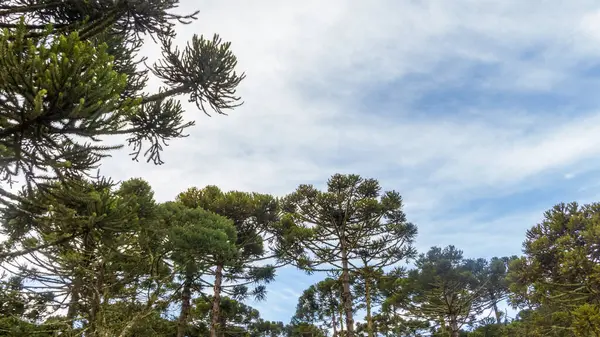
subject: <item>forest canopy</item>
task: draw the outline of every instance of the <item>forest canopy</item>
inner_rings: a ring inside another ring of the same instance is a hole
[[[12,0],[0,2],[0,234],[0,336],[165,337],[285,336],[289,337],[330,336],[567,337],[600,336],[600,204],[559,203],[543,214],[543,220],[525,232],[522,256],[468,257],[455,245],[416,250],[418,225],[411,222],[400,191],[384,189],[377,179],[353,174],[334,174],[320,185],[302,184],[282,195],[236,190],[228,191],[214,185],[189,187],[170,200],[160,203],[151,183],[136,177],[118,183],[94,173],[108,155],[128,145],[133,160],[146,159],[147,165],[162,164],[161,153],[169,141],[185,137],[195,120],[185,120],[182,99],[202,113],[227,114],[243,103],[235,92],[246,75],[239,72],[232,46],[218,35],[208,38],[195,34],[185,46],[175,46],[176,26],[196,21],[198,12],[178,13],[178,0]],[[247,300],[264,301],[283,266],[321,277],[298,296],[293,316],[286,322],[267,320]],[[152,40],[161,47],[161,56],[154,65],[147,65],[140,49]],[[163,83],[156,92],[147,92],[150,77]]]

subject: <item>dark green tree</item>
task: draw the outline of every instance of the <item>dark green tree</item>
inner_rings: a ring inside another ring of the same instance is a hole
[[[400,196],[396,191],[382,192],[377,179],[364,179],[357,175],[334,174],[328,181],[326,191],[320,191],[311,185],[300,185],[295,192],[285,197],[283,209],[296,225],[297,239],[304,250],[303,254],[296,256],[296,265],[309,272],[320,271],[339,272],[341,277],[343,304],[348,335],[353,336],[354,331],[353,304],[350,286],[351,271],[361,269],[361,258],[368,254],[367,261],[380,265],[390,265],[404,259],[416,232],[414,225],[408,223],[402,210],[403,204]]]
[[[321,281],[305,290],[299,298],[294,317],[292,319],[292,323],[308,323],[320,326],[320,327],[333,330],[334,336],[338,334],[338,325],[343,318],[341,314],[341,285],[338,279],[327,278]]]
[[[600,202],[581,206],[576,203],[564,204],[562,203],[545,212],[543,221],[527,231],[524,247],[524,256],[514,261],[510,266],[509,278],[511,282],[511,301],[522,308],[533,309],[537,315],[544,313],[549,316],[542,320],[553,324],[538,324],[538,328],[564,329],[578,336],[592,336],[599,333],[600,325],[600,281],[598,266],[600,259],[600,253],[597,248],[600,244]]]
[[[168,237],[170,254],[170,258],[174,263],[175,269],[179,277],[181,296],[181,307],[178,322],[177,337],[184,337],[188,327],[188,321],[191,308],[194,290],[200,291],[202,285],[200,280],[213,265],[215,260],[224,261],[234,261],[238,253],[235,244],[237,236],[236,229],[231,220],[200,208],[190,208],[178,203],[166,203],[161,206],[165,209],[161,212],[169,231]]]
[[[51,199],[46,193],[31,193],[28,198],[35,199],[19,208],[24,209],[34,204],[44,205],[48,211],[42,216],[28,217],[21,212],[8,213],[2,224],[3,233],[8,237],[9,246],[25,251],[30,247],[36,247],[27,254],[4,259],[2,266],[9,272],[25,281],[24,291],[36,291],[39,287],[52,294],[54,309],[66,309],[64,320],[70,326],[81,325],[87,336],[101,336],[108,333],[117,336],[128,333],[145,316],[162,307],[161,297],[171,277],[169,270],[162,262],[161,234],[156,232],[155,205],[150,187],[144,181],[133,179],[122,184],[115,190],[112,183],[105,181],[84,181],[76,185],[81,189],[74,195],[70,194],[72,189],[58,188],[54,191],[63,194]],[[118,300],[135,304],[143,303],[140,310],[122,327],[105,324],[110,302]],[[122,328],[119,332],[112,328]],[[140,292],[148,295],[143,297]]]
[[[217,334],[221,337],[226,337],[249,336],[254,337],[271,336],[275,337],[280,336],[283,332],[283,323],[269,322],[261,319],[259,311],[254,308],[227,296],[222,296],[219,300],[220,311]],[[193,314],[196,320],[196,328],[198,332],[198,336],[205,336],[209,335],[212,322],[211,314],[213,309],[214,297],[211,295],[196,299]]]
[[[213,303],[211,336],[216,337],[217,325],[219,321],[219,304],[221,292],[238,299],[242,299],[250,295],[258,299],[264,299],[266,292],[265,284],[270,282],[274,279],[276,266],[266,262],[276,256],[268,249],[270,244],[277,240],[274,232],[279,220],[279,208],[275,199],[269,195],[236,191],[224,192],[215,186],[208,186],[202,189],[192,188],[178,195],[177,200],[188,207],[205,209],[230,219],[234,224],[237,234],[235,242],[238,253],[235,260],[227,260],[220,258],[213,259],[211,272],[214,277],[214,282],[205,281],[206,285],[213,287]],[[256,285],[251,291],[247,291],[250,284]]]
[[[106,144],[106,136],[122,135],[127,137],[125,142],[132,146],[134,160],[142,154],[155,163],[161,164],[160,152],[167,141],[186,136],[182,131],[194,123],[184,121],[182,104],[174,97],[184,95],[206,114],[211,108],[219,114],[240,104],[234,92],[244,75],[235,74],[236,58],[230,50],[230,43],[223,43],[217,35],[208,39],[195,35],[184,49],[173,46],[175,23],[188,23],[196,19],[197,12],[184,15],[174,14],[179,0],[97,0],[91,1],[69,0],[6,0],[0,7],[0,126],[0,202],[6,205],[22,199],[7,188],[20,175],[27,187],[37,186],[38,191],[46,192],[57,186],[51,183],[57,180],[64,182],[87,175],[111,151],[123,146],[124,138],[113,138],[113,145]],[[145,58],[139,55],[147,36],[161,44],[162,56],[153,66],[145,67]],[[165,84],[155,93],[144,92],[150,72]]]
[[[326,332],[322,329],[314,325],[307,323],[300,323],[296,324],[291,324],[287,326],[287,337],[325,337],[327,336]]]
[[[518,258],[515,256],[510,257],[494,257],[488,261],[484,259],[471,260],[470,263],[472,264],[471,268],[475,275],[483,286],[483,296],[490,305],[494,313],[495,318],[498,325],[502,323],[502,317],[503,313],[498,307],[499,303],[508,299],[509,291],[508,269],[511,262]]]
[[[462,252],[451,245],[443,249],[436,247],[431,248],[426,254],[421,254],[416,263],[416,269],[409,271],[408,278],[401,281],[402,285],[399,292],[391,296],[388,300],[388,305],[392,303],[406,310],[412,315],[418,318],[427,320],[440,328],[441,332],[446,333],[452,337],[459,337],[463,327],[474,323],[478,314],[482,313],[485,308],[489,307],[489,303],[483,298],[484,284],[475,276],[472,262],[463,260]]]

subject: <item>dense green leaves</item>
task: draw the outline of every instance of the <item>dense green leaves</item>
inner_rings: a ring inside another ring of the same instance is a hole
[[[241,104],[234,91],[245,76],[235,73],[237,61],[228,43],[223,43],[217,35],[209,40],[195,35],[183,52],[173,45],[174,25],[195,19],[195,13],[183,16],[172,13],[180,1],[174,0],[108,0],[88,1],[12,0],[3,2],[0,18],[3,29],[0,33],[0,181],[10,185],[17,176],[24,177],[27,187],[37,186],[42,193],[53,188],[52,182],[79,179],[89,174],[109,152],[123,146],[123,139],[114,139],[114,144],[107,144],[105,136],[125,135],[136,160],[141,153],[150,161],[161,164],[160,152],[164,144],[171,139],[185,137],[183,130],[194,124],[183,120],[183,107],[173,96],[184,95],[206,113],[211,109],[221,114]],[[138,55],[144,41],[144,35],[161,42],[162,57],[152,68],[144,67],[145,58]],[[150,72],[166,85],[153,94],[144,92]],[[4,186],[0,190],[0,203],[7,205],[20,198]]]
[[[275,232],[276,224],[279,220],[279,207],[275,199],[269,195],[236,191],[224,192],[215,186],[208,186],[202,189],[191,188],[177,196],[178,201],[187,207],[196,209],[200,208],[209,210],[231,220],[237,238],[231,240],[235,254],[225,256],[221,255],[205,256],[205,260],[210,261],[210,272],[214,277],[214,282],[206,284],[213,288],[212,318],[211,335],[216,336],[220,319],[220,308],[218,304],[222,292],[241,300],[251,294],[258,299],[265,299],[266,289],[263,284],[271,282],[275,275],[275,266],[271,264],[262,264],[265,260],[276,257],[267,249],[268,244],[277,239]],[[249,292],[247,285],[252,283],[257,285]]]
[[[524,256],[512,263],[510,277],[512,281],[513,303],[527,305],[533,308],[539,308],[538,314],[548,311],[549,318],[541,317],[539,319],[552,321],[551,327],[560,327],[570,336],[591,336],[598,332],[600,322],[598,312],[600,305],[598,293],[600,286],[598,275],[600,271],[598,248],[600,229],[600,204],[579,205],[575,203],[557,205],[545,213],[543,221],[529,230],[524,245]],[[548,324],[539,324],[539,328],[548,327]]]

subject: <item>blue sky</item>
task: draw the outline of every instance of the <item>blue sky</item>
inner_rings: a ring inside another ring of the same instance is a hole
[[[189,138],[174,142],[165,152],[166,164],[160,167],[129,161],[125,150],[106,162],[102,173],[120,179],[143,177],[153,185],[159,201],[166,201],[188,187],[215,184],[222,188],[254,191],[284,195],[303,182],[322,186],[332,173],[355,173],[379,179],[384,189],[395,189],[405,197],[407,217],[420,228],[416,246],[423,252],[431,246],[453,244],[472,257],[519,254],[526,229],[541,219],[543,211],[562,201],[598,201],[600,162],[600,5],[595,1],[534,1],[503,0],[361,1],[357,0],[303,1],[182,0],[181,11],[201,9],[198,22],[178,29],[181,45],[195,33],[209,35],[217,33],[230,42],[239,60],[239,69],[248,74],[239,91],[247,103],[227,116],[206,117],[189,104],[186,115],[197,120]],[[297,296],[319,277],[305,275],[291,268],[280,269],[277,281],[269,286],[268,301],[255,305],[266,319],[288,321],[295,308]],[[147,55],[157,54],[156,47],[148,46]]]

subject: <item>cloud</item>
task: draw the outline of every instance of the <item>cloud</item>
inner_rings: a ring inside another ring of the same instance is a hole
[[[600,154],[599,67],[600,53],[600,7],[593,1],[535,3],[526,1],[379,1],[375,3],[354,0],[310,1],[300,2],[209,0],[199,3],[183,0],[180,12],[201,9],[198,22],[178,28],[180,45],[196,33],[210,36],[215,32],[231,42],[239,61],[239,68],[248,74],[239,91],[246,104],[225,116],[205,117],[188,103],[186,116],[198,120],[187,139],[174,141],[166,150],[164,166],[130,162],[124,150],[105,162],[101,172],[117,179],[141,176],[152,184],[160,201],[168,200],[190,186],[218,185],[222,188],[286,194],[303,182],[322,186],[332,173],[356,173],[380,179],[384,188],[399,190],[405,199],[408,217],[420,227],[419,248],[452,243],[472,256],[518,252],[525,229],[539,221],[542,211],[559,201],[594,200],[590,185],[596,180]],[[260,305],[264,317],[286,321],[296,307],[285,287],[297,294],[319,278],[306,278],[306,284],[288,283],[297,278],[297,272],[285,271],[269,289],[269,300]],[[156,47],[147,47],[146,55],[157,54]]]

